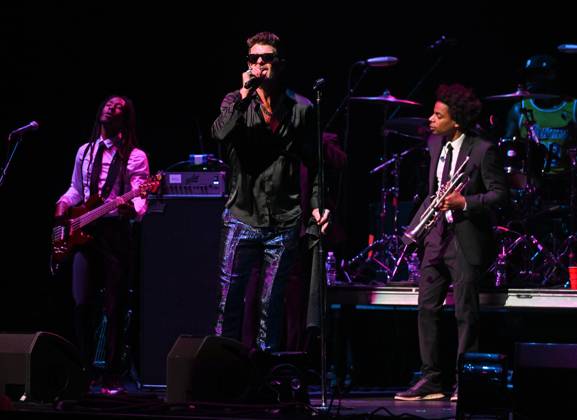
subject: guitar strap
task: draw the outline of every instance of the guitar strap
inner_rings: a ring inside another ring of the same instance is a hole
[[[94,142],[91,142],[84,150],[83,156],[81,162],[81,168],[87,156],[89,151],[92,150],[94,146]],[[84,186],[84,176],[82,169],[80,172],[81,174],[82,179],[81,180],[81,185]],[[88,167],[90,167],[91,161],[90,161],[88,165]],[[82,192],[84,192],[84,187],[82,188]],[[92,161],[92,154],[90,154],[91,158]]]
[[[113,187],[119,172],[121,171],[122,174],[119,192],[118,196],[124,194],[125,190],[124,177],[125,179],[128,158],[124,159],[120,159],[120,154],[117,148],[117,152],[115,155],[111,163],[107,178],[104,184],[102,190],[101,197],[104,201],[108,197]],[[85,148],[82,159],[82,163],[86,158],[90,150],[92,150],[94,146],[94,142]],[[127,151],[129,156],[133,149]]]
[[[120,157],[120,152],[118,148],[111,163],[107,178],[103,186],[101,194],[101,198],[104,200],[108,197],[115,183],[120,171],[122,174],[120,183],[120,187],[118,195],[124,194],[125,189],[125,185],[124,180],[126,173],[126,169],[128,158],[124,159]],[[132,149],[128,151],[128,157],[132,150]]]

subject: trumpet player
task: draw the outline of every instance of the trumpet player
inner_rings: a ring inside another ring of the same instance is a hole
[[[431,163],[429,170],[429,197],[421,206],[406,232],[413,232],[432,201],[437,197],[436,210],[440,213],[431,227],[426,230],[418,245],[423,247],[418,303],[418,330],[422,378],[407,391],[396,393],[395,400],[428,400],[444,398],[442,383],[446,377],[440,362],[440,325],[444,301],[452,282],[455,314],[458,331],[458,355],[468,352],[478,351],[479,321],[479,287],[483,272],[494,256],[495,248],[492,235],[492,227],[496,209],[507,204],[508,192],[504,170],[495,147],[492,143],[473,135],[470,131],[481,112],[481,104],[471,89],[458,84],[440,86],[437,91],[437,97],[433,112],[429,119],[429,125],[432,135],[429,140]],[[457,169],[469,156],[468,162],[461,167],[467,183],[457,186],[451,185],[451,179]],[[457,383],[449,400],[458,401],[458,384]],[[437,200],[447,188],[454,188],[441,200]]]

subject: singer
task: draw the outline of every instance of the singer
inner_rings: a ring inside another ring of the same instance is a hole
[[[471,134],[470,130],[481,112],[481,104],[470,89],[456,83],[448,86],[442,84],[437,91],[437,99],[429,122],[432,135],[429,141],[430,162],[429,179],[429,197],[433,196],[469,155],[469,160],[463,169],[468,181],[461,191],[456,190],[445,197],[438,210],[444,213],[424,238],[424,254],[422,259],[418,301],[418,325],[422,378],[411,388],[394,396],[399,400],[428,400],[444,398],[442,386],[441,347],[439,330],[443,308],[443,304],[452,281],[455,312],[458,330],[458,354],[478,351],[479,321],[479,289],[481,280],[489,262],[493,260],[496,249],[492,235],[492,226],[496,210],[507,203],[508,190],[504,170],[495,146],[491,143]],[[421,206],[408,228],[409,231],[419,223],[420,216],[429,205],[429,198]],[[450,401],[457,401],[459,387],[455,386]]]
[[[74,253],[72,263],[72,292],[75,304],[74,315],[74,327],[78,344],[85,367],[95,381],[99,380],[99,374],[93,367],[95,355],[95,322],[98,314],[104,310],[107,318],[105,349],[105,369],[102,376],[101,392],[113,394],[124,391],[121,374],[127,369],[122,365],[123,333],[129,291],[132,255],[132,219],[139,219],[146,212],[146,200],[138,197],[87,226],[86,231],[93,237],[92,241],[80,248]],[[90,206],[97,196],[105,202],[110,202],[126,192],[137,189],[150,176],[147,155],[136,147],[135,113],[132,101],[126,97],[112,96],[102,103],[99,109],[90,140],[79,148],[77,152],[70,186],[57,202],[55,213],[57,223],[64,222],[70,208],[79,204]],[[104,296],[100,297],[98,291],[104,287]]]
[[[299,178],[301,161],[316,174],[315,133],[313,105],[308,99],[286,88],[283,79],[285,60],[279,37],[269,32],[261,32],[249,38],[247,62],[250,71],[243,72],[240,90],[227,94],[221,105],[220,114],[212,125],[212,137],[224,146],[226,160],[232,168],[229,184],[230,197],[224,209],[220,263],[220,290],[216,334],[243,341],[242,333],[245,293],[252,272],[257,271],[260,295],[257,300],[258,330],[255,342],[245,342],[247,346],[276,351],[280,349],[283,324],[283,304],[285,285],[297,252],[301,215]],[[311,199],[312,216],[324,232],[328,224],[328,209],[321,218],[318,208],[318,189],[315,182]]]

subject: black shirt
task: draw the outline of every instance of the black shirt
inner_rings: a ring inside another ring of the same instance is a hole
[[[236,218],[254,227],[289,227],[297,224],[301,215],[300,200],[300,161],[316,172],[315,136],[313,104],[306,98],[287,89],[281,96],[274,110],[274,118],[278,123],[273,131],[262,115],[260,98],[256,95],[252,95],[242,100],[239,90],[226,95],[221,105],[221,113],[212,125],[212,137],[225,144],[225,158],[231,167],[231,176],[229,182],[230,195],[226,206]],[[316,184],[310,201],[313,209],[318,207]]]

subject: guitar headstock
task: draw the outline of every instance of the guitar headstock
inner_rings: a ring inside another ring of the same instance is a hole
[[[140,195],[143,199],[150,193],[156,193],[160,185],[162,178],[162,173],[158,172],[157,174],[149,178],[149,179],[139,186],[140,191]]]

